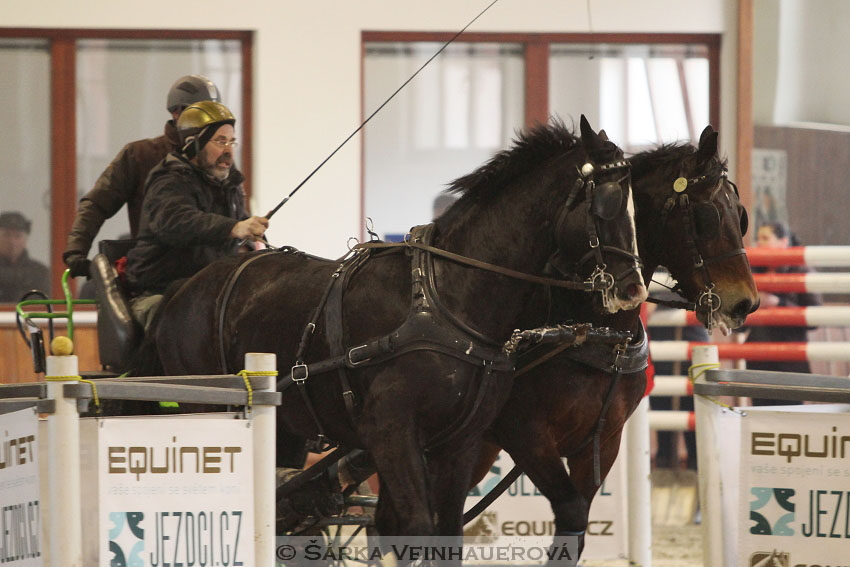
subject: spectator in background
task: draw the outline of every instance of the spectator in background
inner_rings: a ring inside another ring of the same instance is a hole
[[[30,258],[26,248],[31,228],[31,222],[18,212],[5,212],[0,215],[0,302],[18,302],[26,292],[33,290],[39,290],[49,294],[50,288],[50,278],[49,269],[43,264]]]
[[[204,101],[220,102],[219,90],[213,82],[201,75],[187,75],[176,80],[168,92],[166,107],[172,118],[166,122],[163,135],[155,138],[140,140],[126,144],[97,180],[94,187],[82,197],[63,255],[63,260],[71,271],[71,277],[88,276],[90,262],[88,255],[93,242],[104,222],[116,214],[127,203],[130,228],[133,239],[138,235],[146,179],[150,171],[171,152],[179,148],[180,144],[176,123],[183,110],[193,103]]]
[[[746,342],[807,342],[807,330],[814,328],[799,327],[758,326],[750,328]],[[799,242],[784,223],[776,221],[766,223],[760,226],[757,233],[757,246],[775,249],[783,249],[792,245],[797,246]],[[820,295],[809,293],[772,293],[759,291],[761,307],[804,307],[821,305]],[[747,370],[759,370],[810,373],[811,371],[808,361],[747,361]],[[775,268],[755,267],[751,270],[755,273],[773,272],[778,273],[804,273],[810,271],[806,266],[782,266]],[[764,399],[753,398],[753,405],[791,405],[799,402]]]

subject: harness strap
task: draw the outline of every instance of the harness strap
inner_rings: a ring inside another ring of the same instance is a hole
[[[689,311],[695,311],[696,307],[695,303],[682,300],[667,300],[649,297],[645,300],[647,302],[665,306],[677,309],[681,309]]]
[[[325,311],[325,320],[326,326],[325,333],[331,356],[339,356],[345,353],[343,333],[343,294],[350,276],[365,263],[369,255],[367,251],[356,255],[348,262],[340,265],[340,275],[338,285],[332,285],[329,292],[327,309]],[[341,386],[344,403],[352,425],[355,423],[355,397],[344,365],[338,367],[338,376]]]
[[[346,261],[344,257],[343,260],[332,274],[323,294],[309,321],[305,326],[295,359],[295,364],[292,368],[289,376],[278,381],[277,388],[281,392],[281,385],[288,377],[291,381],[286,385],[298,384],[298,390],[307,409],[317,429],[317,437],[312,442],[315,448],[321,450],[329,445],[322,423],[314,407],[306,386],[306,381],[309,375],[309,368],[303,361],[316,328],[316,323],[324,309],[330,295],[339,280]],[[295,379],[296,369],[303,370],[299,377]]]
[[[577,454],[580,450],[584,449],[591,440],[593,441],[593,459],[594,481],[597,487],[601,485],[600,444],[601,432],[606,421],[606,415],[613,397],[613,393],[622,374],[620,370],[616,369],[615,374],[609,386],[603,406],[593,434],[580,445],[570,456]],[[467,524],[479,515],[502,494],[506,491],[509,487],[524,471],[516,464],[476,505],[463,514],[463,525]]]
[[[522,470],[516,464],[499,482],[496,486],[492,489],[475,505],[469,510],[463,514],[463,521],[464,525],[470,522],[482,512],[491,504],[522,474]]]
[[[489,271],[512,278],[545,285],[584,291],[595,291],[594,285],[589,281],[580,282],[574,281],[568,281],[529,274],[481,261],[469,258],[419,242],[409,240],[404,242],[395,243],[375,242],[368,242],[355,245],[352,249],[389,248],[407,247],[426,251],[432,254],[449,259],[458,263]]]
[[[618,359],[613,366],[613,376],[608,388],[604,402],[592,436],[593,442],[593,464],[594,482],[597,487],[601,485],[601,477],[600,448],[601,434],[607,422],[607,417],[608,411],[613,400],[613,395],[622,375]],[[619,353],[616,358],[619,359]]]
[[[223,373],[228,373],[226,357],[225,335],[224,326],[226,313],[230,298],[237,281],[244,271],[250,264],[272,251],[266,251],[249,258],[238,266],[229,276],[225,284],[221,298],[217,303],[218,315],[217,319],[218,323],[219,361]]]
[[[364,344],[347,349],[344,355],[309,364],[301,363],[293,367],[290,375],[282,377],[277,384],[277,388],[281,391],[296,383],[305,381],[309,375],[321,374],[342,368],[351,369],[375,365],[408,353],[418,351],[438,352],[471,364],[481,365],[483,360],[496,371],[513,371],[513,358],[505,353],[447,336],[429,312],[421,312],[413,315],[391,334]]]

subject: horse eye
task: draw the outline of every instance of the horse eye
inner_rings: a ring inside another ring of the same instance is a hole
[[[619,184],[614,182],[609,182],[598,186],[595,190],[593,201],[593,211],[596,216],[604,220],[613,220],[618,214],[622,205],[623,193]]]
[[[742,205],[740,208],[741,215],[740,216],[740,221],[741,235],[744,236],[747,234],[748,226],[748,214],[746,209]]]
[[[694,206],[694,219],[697,236],[702,239],[714,239],[717,235],[720,223],[720,216],[718,210],[713,204],[707,203],[702,203]]]

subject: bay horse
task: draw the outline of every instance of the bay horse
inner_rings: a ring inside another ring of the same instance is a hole
[[[382,535],[436,535],[435,515],[452,518],[449,535],[460,534],[463,502],[473,462],[458,466],[454,456],[477,450],[482,434],[501,407],[511,388],[513,361],[501,349],[521,321],[543,324],[548,300],[535,291],[542,283],[574,289],[600,289],[594,302],[609,312],[636,307],[647,296],[637,260],[628,167],[618,146],[596,134],[582,116],[579,138],[560,123],[542,125],[520,135],[511,148],[502,152],[474,172],[453,182],[450,189],[462,196],[435,224],[413,230],[406,242],[389,249],[362,246],[350,258],[331,262],[292,249],[221,259],[195,275],[161,306],[147,343],[155,346],[157,362],[167,375],[238,372],[246,352],[274,352],[286,375],[278,383],[283,399],[278,411],[278,456],[285,454],[297,438],[312,438],[369,451],[382,483],[375,524]],[[440,504],[429,489],[429,470],[450,471],[453,509],[434,509]],[[576,274],[555,278],[543,276],[549,262],[576,266]],[[577,295],[579,302],[591,303],[585,294]]]
[[[613,465],[619,449],[623,425],[646,392],[646,350],[634,345],[634,356],[619,359],[620,373],[613,372],[614,352],[589,347],[567,350],[516,378],[508,400],[487,433],[470,486],[475,486],[484,476],[502,448],[506,450],[520,469],[550,502],[553,510],[556,536],[577,536],[582,550],[590,505],[602,480]],[[718,328],[725,333],[743,324],[747,315],[757,308],[758,296],[741,240],[747,229],[746,211],[739,201],[737,189],[725,176],[725,162],[717,156],[717,133],[709,126],[703,131],[697,148],[689,144],[671,144],[630,157],[639,249],[644,262],[643,277],[647,285],[659,264],[668,267],[682,295],[695,305],[698,319],[709,328]],[[567,290],[555,292],[556,316],[632,332],[635,337],[644,337],[638,309],[603,316],[583,307]],[[563,467],[562,456],[568,459],[569,472]]]

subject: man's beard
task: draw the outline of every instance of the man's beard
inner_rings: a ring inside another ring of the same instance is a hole
[[[203,168],[206,174],[220,181],[224,181],[229,177],[231,169],[233,166],[233,160],[232,155],[228,152],[223,153],[219,156],[214,164],[210,165],[208,163],[208,157],[204,148],[201,162],[205,164]]]

